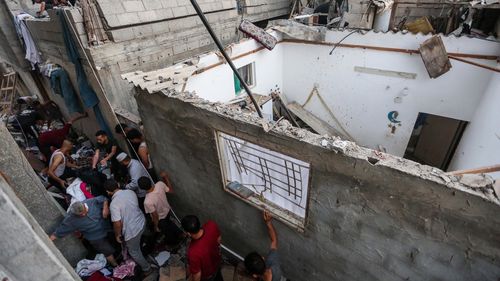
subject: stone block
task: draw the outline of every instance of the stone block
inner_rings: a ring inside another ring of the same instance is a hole
[[[140,21],[138,14],[139,13],[122,13],[124,14],[119,14],[117,15],[118,21],[120,24],[120,26],[134,24],[139,23]]]
[[[140,38],[152,35],[153,34],[153,30],[151,25],[142,25],[140,26],[136,26],[132,28],[133,30],[133,32],[136,38]]]
[[[160,0],[144,0],[143,3],[144,6],[146,10],[155,10],[160,9],[162,8],[162,4]]]
[[[117,15],[109,15],[104,18],[103,24],[108,26],[111,27],[115,27],[120,26],[120,23],[118,19]]]
[[[176,7],[172,8],[173,16],[176,17],[182,17],[187,15],[187,8],[184,6],[180,6],[182,7]]]
[[[137,12],[144,11],[145,9],[145,8],[142,1],[138,1],[134,0],[130,1],[130,0],[129,1],[125,1],[122,3],[124,7],[126,12]],[[146,0],[144,1],[148,1],[150,0]]]
[[[151,24],[153,34],[159,34],[166,33],[170,31],[169,27],[169,23],[167,22],[156,22],[158,23]]]
[[[236,8],[236,1],[222,1],[222,8],[225,9]]]
[[[125,12],[125,10],[121,3],[117,3],[112,2],[108,3],[105,3],[99,4],[99,7],[104,15],[106,16],[104,17],[110,16],[108,15],[120,14]]]
[[[177,2],[174,0],[160,0],[163,7],[164,8],[173,8],[178,6]]]
[[[149,22],[154,21],[158,19],[157,15],[155,11],[144,11],[142,12],[138,12],[138,14],[140,21],[144,23],[145,22]]]
[[[174,17],[173,12],[171,8],[164,8],[156,11],[157,17],[160,19],[169,19]]]
[[[176,43],[173,48],[173,52],[175,56],[176,55],[187,51],[188,50],[186,44],[180,43],[181,44],[177,43]]]
[[[132,28],[122,28],[124,29],[113,30],[109,32],[108,31],[108,35],[112,41],[117,42],[121,42],[131,40],[135,38],[136,38],[136,36]]]

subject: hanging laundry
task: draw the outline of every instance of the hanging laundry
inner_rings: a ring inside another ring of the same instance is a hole
[[[63,68],[54,69],[51,73],[50,82],[51,80],[51,87],[54,93],[63,97],[64,101],[69,113],[74,113],[76,112],[83,113],[83,109],[70,81],[67,73]]]
[[[15,25],[19,36],[20,36],[24,43],[26,53],[25,58],[31,63],[33,71],[36,65],[42,62],[42,60],[37,48],[26,24],[26,20],[30,19],[34,19],[34,17],[30,15],[25,13],[21,13],[14,17]]]
[[[72,62],[75,66],[76,75],[77,75],[79,93],[85,107],[86,108],[93,108],[96,118],[101,128],[102,129],[107,132],[108,135],[112,135],[112,132],[109,127],[98,105],[99,100],[95,92],[90,85],[85,73],[82,63],[79,57],[78,48],[71,33],[69,25],[64,15],[64,10],[58,11],[58,13],[61,22],[63,34],[64,41],[66,48],[68,56]]]

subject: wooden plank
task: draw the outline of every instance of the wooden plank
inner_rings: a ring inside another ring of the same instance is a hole
[[[306,110],[296,102],[292,102],[287,105],[287,107],[292,113],[298,117],[320,135],[324,135],[326,134],[332,136],[341,136],[341,134],[327,123]]]
[[[419,49],[422,59],[430,77],[431,78],[436,78],[440,76],[449,71],[452,67],[445,47],[441,38],[439,35],[435,35],[429,39],[428,39],[421,44]]]
[[[449,172],[448,174],[453,175],[473,174],[477,174],[488,173],[496,172],[500,171],[500,164],[496,165],[495,165],[477,168],[471,169],[461,170]]]

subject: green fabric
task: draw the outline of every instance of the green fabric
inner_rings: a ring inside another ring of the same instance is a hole
[[[240,82],[236,75],[233,72],[234,82],[235,94],[236,96],[240,94],[242,89],[241,86]]]

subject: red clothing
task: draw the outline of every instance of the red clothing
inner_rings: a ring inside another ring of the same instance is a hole
[[[48,147],[53,146],[57,148],[61,147],[63,142],[66,138],[69,133],[72,124],[66,123],[63,128],[55,130],[48,131],[40,134],[38,140],[40,146],[43,147]]]
[[[190,273],[195,274],[201,271],[201,278],[202,280],[212,276],[217,273],[221,265],[221,257],[220,246],[218,240],[220,236],[220,232],[217,224],[213,221],[209,221],[201,227],[204,231],[203,235],[200,239],[192,240],[187,253]]]

